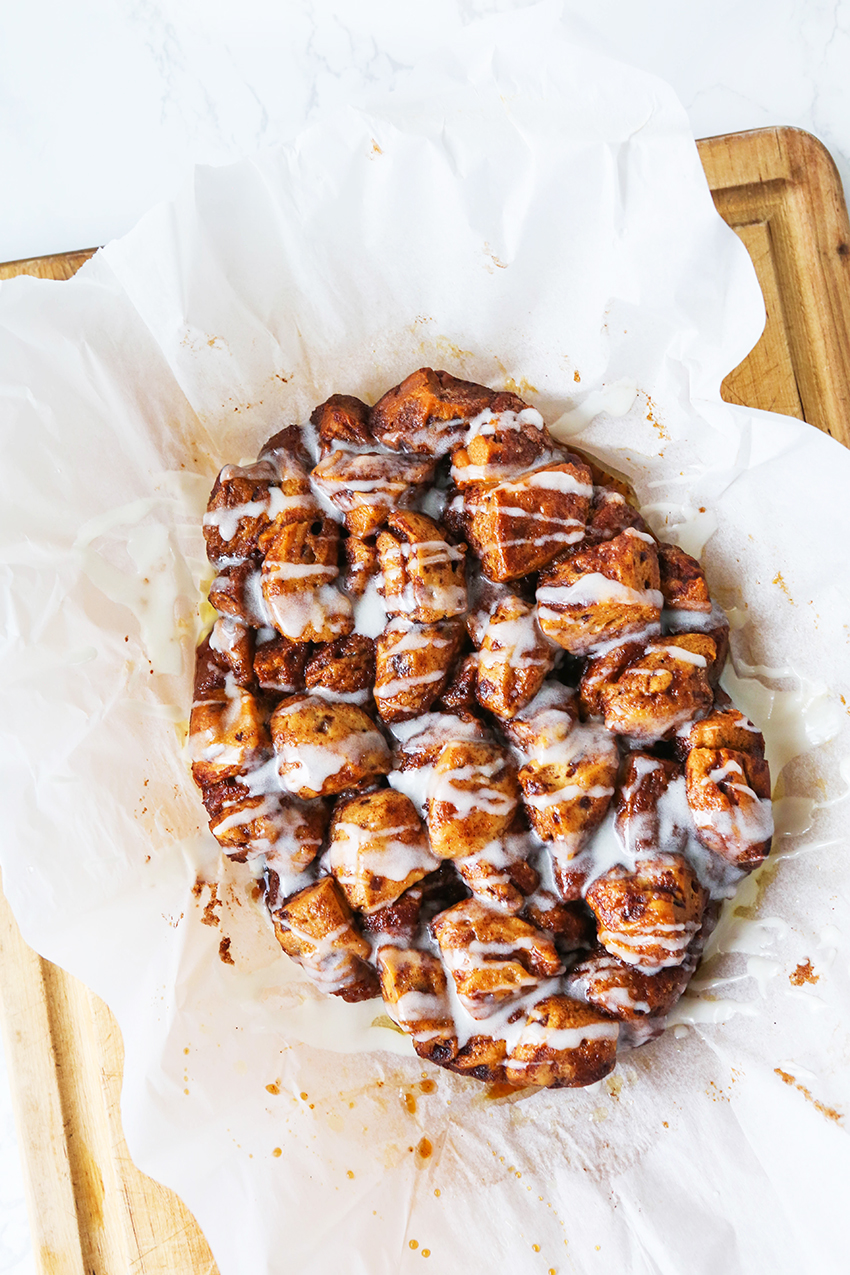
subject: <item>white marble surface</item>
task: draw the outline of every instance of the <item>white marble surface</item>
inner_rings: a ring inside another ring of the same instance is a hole
[[[445,43],[462,25],[501,10],[529,7],[521,0],[214,0],[17,0],[0,7],[0,159],[4,196],[0,204],[0,261],[99,244],[124,233],[153,204],[168,197],[189,177],[193,163],[220,164],[293,135],[308,120]],[[850,191],[850,0],[566,0],[563,17],[579,41],[658,74],[674,84],[698,137],[780,123],[806,128],[826,142]],[[28,1275],[36,1269],[27,1241],[20,1168],[9,1102],[0,1066],[0,1272]]]

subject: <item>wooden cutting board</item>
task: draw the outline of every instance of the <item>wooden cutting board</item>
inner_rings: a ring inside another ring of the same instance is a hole
[[[36,955],[22,940],[5,899],[0,894],[0,976],[2,1024],[25,1170],[37,1270],[44,1275],[214,1275],[218,1268],[193,1218],[175,1195],[141,1173],[132,1165],[122,1133],[119,1105],[122,1064],[121,1035],[107,1007],[75,978]],[[718,211],[743,239],[752,256],[765,298],[768,319],[764,335],[750,355],[723,383],[725,399],[805,419],[850,447],[850,224],[837,171],[828,153],[813,136],[785,127],[719,137],[697,143]],[[68,279],[95,249],[0,265],[0,280],[24,273],[50,279]]]

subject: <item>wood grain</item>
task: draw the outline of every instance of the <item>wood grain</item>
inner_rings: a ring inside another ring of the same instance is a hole
[[[34,1250],[41,1275],[217,1275],[213,1257],[191,1214],[174,1194],[139,1172],[129,1157],[120,1122],[121,1039],[117,1025],[106,1006],[69,974],[39,957],[23,942],[6,900],[0,895],[0,983],[3,1032],[24,1159]],[[815,138],[798,130],[779,128],[707,139],[697,144],[717,208],[749,248],[763,291],[767,313],[766,331],[753,351],[725,380],[722,394],[729,401],[799,417],[850,446],[850,225],[838,174],[828,153]],[[95,249],[0,265],[0,279],[26,274],[48,279],[69,279]]]

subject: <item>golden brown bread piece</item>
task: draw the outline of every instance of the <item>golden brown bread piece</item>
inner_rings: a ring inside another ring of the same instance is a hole
[[[336,695],[362,705],[371,702],[375,676],[375,644],[373,639],[359,634],[351,634],[319,647],[306,665],[305,674],[306,688],[313,693],[329,693],[331,698]]]
[[[323,877],[318,881],[286,899],[279,909],[271,913],[276,937],[283,951],[305,969],[312,981],[324,991],[348,1001],[370,999],[380,994],[376,971],[367,963],[371,947],[357,931],[350,908],[332,877]]]
[[[354,447],[367,446],[374,441],[368,427],[369,407],[357,397],[335,393],[315,408],[310,418],[311,423],[317,428],[323,455],[329,454],[335,444],[344,447]]]
[[[369,423],[372,434],[391,449],[426,453],[433,456],[442,456],[460,446],[466,437],[469,420],[485,409],[521,411],[527,406],[515,395],[496,392],[484,386],[460,380],[443,371],[421,368],[383,395],[371,410]]]
[[[294,473],[281,482],[279,472],[269,459],[247,467],[225,466],[216,479],[204,518],[203,530],[210,562],[222,566],[257,559],[262,555],[261,535],[273,525],[296,517],[305,518],[305,512],[315,507],[306,472]]]
[[[690,943],[700,926],[708,897],[683,855],[658,853],[652,858],[639,861],[634,874],[619,864],[594,880],[586,892],[586,901],[597,918],[599,943],[627,964],[638,966],[648,973],[664,968],[681,964]]]
[[[460,615],[466,610],[467,600],[465,577],[466,545],[451,546],[436,522],[424,515],[407,511],[395,511],[388,516],[386,528],[379,534],[376,544],[383,575],[383,595],[388,616],[400,616],[422,623],[430,623]]]
[[[534,409],[525,409],[519,414],[515,412],[486,414],[473,431],[472,426],[467,432],[464,445],[452,454],[452,479],[458,488],[464,489],[473,484],[497,482],[512,478],[533,467],[539,468],[542,461],[552,457],[553,442],[540,416]]]
[[[391,756],[385,740],[367,714],[354,704],[332,703],[316,696],[298,695],[281,701],[272,715],[270,725],[281,781],[288,791],[302,798],[333,795],[354,787],[363,780],[388,773],[391,768]]]
[[[328,642],[353,630],[352,603],[334,586],[338,575],[339,534],[337,524],[317,513],[312,520],[277,526],[261,539],[265,552],[262,568],[262,591],[273,625],[282,636],[297,642]]]
[[[722,707],[716,705],[710,715],[697,721],[687,723],[679,731],[676,738],[677,754],[684,759],[692,748],[729,749],[739,752],[749,752],[764,758],[765,744],[763,735],[744,714],[730,704]]]
[[[261,764],[269,755],[270,741],[265,712],[260,702],[251,692],[235,688],[232,694],[222,691],[212,692],[209,698],[195,701],[191,712],[189,731],[193,778],[202,789],[221,780],[247,774]]]
[[[687,805],[683,769],[677,762],[652,756],[645,753],[633,752],[624,759],[617,792],[615,826],[618,835],[630,857],[647,857],[658,851],[684,853],[692,826]]]
[[[473,855],[453,860],[456,871],[476,899],[484,904],[509,913],[519,912],[526,900],[536,889],[539,883],[538,873],[528,861],[529,843],[521,831],[510,833]]]
[[[476,694],[478,667],[478,654],[474,652],[466,656],[456,667],[449,683],[438,698],[438,707],[449,712],[474,715],[479,706]]]
[[[528,575],[549,563],[568,546],[582,540],[592,489],[589,470],[580,462],[567,461],[549,465],[508,482],[469,491],[465,500],[472,513],[468,533],[470,543],[480,558],[483,571],[491,580],[504,582]]]
[[[678,1001],[695,968],[696,960],[689,961],[686,956],[684,964],[663,968],[649,974],[626,963],[598,945],[568,972],[566,983],[571,994],[617,1019],[630,1022],[645,1017],[666,1015]]]
[[[619,762],[617,744],[604,729],[595,725],[575,724],[563,742],[539,750],[520,770],[518,775],[526,811],[533,828],[543,840],[557,843],[553,850],[556,867],[575,857],[604,818],[614,792]]]
[[[378,711],[384,721],[394,723],[408,720],[426,712],[448,684],[452,670],[465,638],[464,626],[460,620],[450,620],[437,623],[418,624],[396,616],[375,641],[376,668],[374,682],[374,694]]]
[[[469,899],[462,901],[436,917],[431,923],[431,930],[439,945],[445,967],[453,978],[460,1001],[474,1019],[484,1019],[496,1009],[533,988],[542,980],[555,977],[563,971],[563,964],[550,937],[527,922]]]
[[[625,668],[644,653],[645,645],[643,641],[632,642],[626,641],[587,659],[579,682],[578,697],[582,718],[602,718],[605,714],[600,692],[609,683],[614,683]]]
[[[712,607],[704,572],[699,562],[676,545],[660,542],[658,546],[660,585],[666,607],[698,613],[710,613]]]
[[[407,889],[439,867],[439,860],[431,853],[424,827],[411,801],[403,793],[387,788],[338,802],[331,822],[328,865],[352,907],[365,913],[372,913],[393,903]]]
[[[506,832],[513,822],[519,803],[520,793],[515,762],[503,746],[492,743],[461,740],[444,744],[438,755],[428,787],[427,822],[432,848],[439,857],[455,859],[476,853]]]
[[[579,1087],[595,1083],[614,1069],[620,1025],[588,1005],[564,995],[552,995],[534,1004],[529,1011],[522,1034],[508,1057],[505,1070],[508,1082],[517,1085],[535,1085],[543,1087]]]
[[[454,1057],[444,1065],[449,1069],[463,1075],[468,1075],[479,1081],[490,1083],[504,1083],[506,1079],[505,1064],[507,1056],[507,1046],[505,1040],[485,1034],[470,1036],[463,1046],[458,1049]]]
[[[523,918],[528,920],[539,929],[552,933],[559,951],[567,953],[589,946],[595,937],[595,923],[589,911],[582,901],[563,902],[548,890],[539,889],[526,903],[522,911]]]
[[[248,625],[258,628],[271,623],[262,593],[260,565],[252,559],[233,565],[222,567],[210,587],[209,601],[219,612],[230,615]]]
[[[364,540],[354,536],[349,536],[342,542],[346,564],[344,583],[345,590],[353,596],[360,597],[364,592],[370,580],[380,573],[380,563],[375,543],[371,540]]]
[[[739,868],[749,872],[759,866],[769,852],[773,833],[773,818],[770,800],[770,780],[767,762],[754,752],[741,752],[726,748],[715,749],[696,747],[689,752],[686,763],[687,801],[696,826],[699,839],[708,849]]]
[[[611,540],[630,527],[652,537],[653,533],[639,512],[620,490],[596,486],[594,490],[594,494],[585,534],[585,544],[590,545]]]
[[[727,659],[729,648],[729,623],[722,609],[715,602],[709,615],[686,610],[664,610],[664,630],[672,638],[698,632],[715,643],[715,655],[707,670],[708,680],[715,689],[715,697],[718,692],[718,682]]]
[[[545,677],[554,665],[554,651],[537,626],[534,607],[512,595],[499,603],[489,620],[478,657],[476,696],[481,706],[501,718],[512,718],[532,701],[542,687]]]
[[[601,645],[612,641],[623,642],[634,636],[658,630],[662,601],[657,552],[653,541],[630,528],[611,540],[563,554],[541,572],[537,593],[539,623],[545,635],[576,656],[590,654]]]
[[[629,663],[616,679],[605,683],[598,692],[607,729],[641,744],[648,744],[672,737],[683,723],[706,712],[712,703],[713,695],[707,671],[716,654],[715,642],[701,634],[686,634],[656,639],[647,644],[643,655]]]
[[[383,945],[377,952],[377,962],[383,996],[392,1019],[412,1037],[418,1053],[420,1045],[427,1048],[426,1056],[431,1056],[435,1045],[441,1045],[441,1061],[453,1057],[458,1046],[448,998],[446,977],[439,959],[428,952]]]
[[[322,846],[328,824],[329,811],[323,802],[303,802],[279,792],[252,794],[244,785],[235,780],[227,780],[213,786],[205,792],[205,805],[210,815],[210,829],[229,858],[242,862],[262,854],[275,863],[279,871],[289,875],[300,873],[314,860]]]
[[[433,478],[435,460],[426,456],[370,452],[349,453],[337,450],[324,457],[313,469],[312,476],[318,486],[345,515],[345,525],[351,534],[362,538],[373,534],[382,527],[391,511],[404,505],[421,487]]]
[[[197,649],[194,678],[194,700],[202,699],[215,690],[223,691],[228,677],[234,685],[246,689],[254,689],[253,653],[254,649],[254,630],[229,616],[222,616],[215,623],[211,632]]]
[[[258,461],[268,461],[273,465],[279,479],[301,478],[310,466],[310,459],[299,425],[290,425],[283,428],[268,439],[259,450]]]
[[[529,756],[562,745],[569,736],[578,717],[578,710],[574,689],[559,682],[547,681],[532,701],[513,717],[500,723],[500,727],[509,740]]]
[[[292,642],[278,635],[271,639],[257,644],[254,657],[254,673],[259,686],[263,689],[289,695],[304,688],[304,673],[310,648],[309,644]]]

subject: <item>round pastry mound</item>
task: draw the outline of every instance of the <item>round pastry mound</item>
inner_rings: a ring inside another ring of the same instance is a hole
[[[349,1001],[383,997],[389,1015],[424,1059],[482,1080],[525,1086],[573,1087],[591,1084],[613,1070],[618,1047],[635,1047],[657,1035],[693,973],[724,897],[767,856],[773,831],[763,737],[718,687],[729,630],[697,560],[652,534],[623,484],[586,457],[556,444],[538,412],[518,398],[423,367],[370,406],[337,394],[315,409],[308,425],[287,427],[266,442],[252,466],[226,465],[215,482],[203,524],[208,556],[218,572],[208,596],[219,617],[197,653],[191,732],[192,767],[214,834],[228,857],[256,865],[278,942],[321,990]]]

